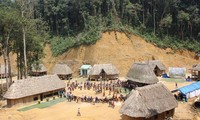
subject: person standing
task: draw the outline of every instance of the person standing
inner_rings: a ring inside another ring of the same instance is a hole
[[[81,116],[80,109],[79,107],[78,110],[77,116]]]
[[[175,86],[177,90],[178,86],[177,82],[176,81]]]

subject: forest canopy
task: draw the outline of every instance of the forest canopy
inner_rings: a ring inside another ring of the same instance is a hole
[[[155,43],[158,47],[165,48],[170,47],[174,49],[187,49],[193,51],[199,51],[200,27],[200,2],[197,0],[187,1],[189,0],[27,0],[26,4],[32,9],[32,19],[39,19],[43,21],[46,25],[50,34],[51,38],[49,38],[47,42],[50,42],[54,55],[58,55],[63,53],[72,47],[81,45],[82,44],[86,44],[86,45],[95,43],[101,36],[101,32],[113,30],[116,31],[120,31],[124,32],[128,35],[133,34],[133,33],[144,37],[147,41]],[[14,4],[18,4],[21,0],[9,0]],[[8,0],[0,0],[2,5],[6,1],[10,1]]]
[[[127,33],[127,35],[130,33],[134,33],[139,35],[145,38],[146,40],[154,43],[160,47],[164,48],[169,47],[176,49],[188,49],[194,51],[199,51],[200,47],[199,41],[200,37],[200,2],[197,0],[132,0],[36,0],[35,11],[34,18],[42,18],[48,25],[51,34],[53,39],[49,40],[53,47],[52,46],[53,53],[56,55],[61,54],[71,47],[83,44],[92,44],[96,42],[100,37],[100,33],[108,30],[121,31]]]

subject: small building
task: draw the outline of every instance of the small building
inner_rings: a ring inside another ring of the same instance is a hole
[[[189,69],[191,70],[191,76],[193,80],[200,80],[200,64],[195,65],[193,68]]]
[[[47,71],[46,67],[42,64],[34,64],[30,67],[32,67],[31,74],[31,76],[40,76],[47,75]]]
[[[117,68],[112,64],[95,64],[91,69],[89,73],[89,79],[92,80],[97,80],[101,78],[105,80],[107,79],[114,80],[112,79],[117,79],[119,75],[119,72]]]
[[[73,72],[70,67],[66,64],[56,64],[53,69],[52,72],[53,74],[57,74],[60,79],[64,80],[68,80],[72,78],[72,74]]]
[[[145,61],[146,64],[147,62],[150,66],[150,67],[156,75],[157,76],[162,76],[162,74],[166,72],[166,68],[164,64],[159,60],[151,60],[149,61]]]
[[[80,68],[80,75],[83,76],[87,76],[89,73],[92,67],[91,65],[82,65]]]
[[[137,88],[132,90],[129,97],[126,100],[123,104],[119,111],[122,115],[122,120],[165,120],[166,118],[173,117],[174,113],[175,113],[175,109],[178,105],[178,103],[173,95],[163,84],[159,83],[157,84],[155,84],[142,87],[137,87]]]
[[[169,77],[176,78],[185,78],[186,74],[186,68],[174,67],[169,67]]]
[[[129,88],[133,88],[137,86],[139,87],[151,84],[154,84],[158,82],[158,79],[150,67],[149,64],[143,63],[134,63],[128,72],[127,76],[126,77],[128,84],[131,87]]]
[[[53,95],[58,93],[58,91],[61,91],[65,89],[66,85],[64,82],[59,79],[57,75],[45,75],[47,76],[35,77],[29,78],[21,80],[18,80],[13,83],[5,94],[3,98],[7,99],[7,104],[8,106],[12,106],[20,103],[24,103],[31,102],[36,100],[40,100],[43,101],[43,99],[47,96]]]
[[[195,97],[200,95],[200,81],[198,82],[196,82],[189,85],[184,86],[178,89],[178,90],[182,95],[183,96],[187,99]]]

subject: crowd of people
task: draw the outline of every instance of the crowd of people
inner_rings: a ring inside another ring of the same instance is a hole
[[[63,96],[66,97],[67,101],[72,102],[70,101],[82,102],[86,102],[94,104],[97,103],[108,103],[110,107],[111,106],[114,107],[114,102],[122,101],[126,101],[125,100],[127,96],[122,94],[122,91],[121,84],[120,80],[118,80],[114,82],[113,81],[109,81],[93,82],[89,81],[83,82],[78,82],[76,81],[71,83],[67,83],[67,86],[66,91],[63,92]],[[74,94],[73,93],[74,90],[84,90],[82,89],[87,90],[91,90],[95,92],[96,94],[101,93],[103,94],[103,97],[94,96],[90,95],[84,95],[78,96]],[[105,91],[109,91],[108,94],[109,92],[108,96],[105,95]],[[124,91],[125,92],[127,92],[125,88]],[[112,95],[110,94],[113,93]],[[111,96],[113,97],[110,97]]]

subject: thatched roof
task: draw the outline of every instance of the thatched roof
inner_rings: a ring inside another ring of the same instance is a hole
[[[191,70],[200,71],[200,64],[197,64],[196,66],[191,69]]]
[[[134,88],[126,101],[124,103],[119,111],[120,113],[128,116],[138,118],[136,117],[141,117],[148,118],[160,113],[170,110],[177,107],[178,105],[178,104],[175,98],[172,94],[163,84],[159,83],[158,84],[148,85],[149,86],[139,87],[134,90]]]
[[[117,68],[112,64],[95,64],[92,68],[89,73],[89,75],[99,75],[101,73],[102,69],[104,70],[107,75],[114,75],[119,74],[119,72]]]
[[[148,60],[150,61],[145,61],[145,63],[149,64],[151,69],[154,70],[156,66],[161,70],[166,70],[166,68],[164,64],[159,60]]]
[[[140,83],[149,84],[154,84],[158,82],[158,80],[156,76],[153,72],[148,64],[142,63],[134,63],[131,68],[128,72],[127,77],[126,76],[127,80],[131,80],[131,81]]]
[[[42,64],[33,64],[32,67],[32,72],[47,72],[47,68]]]
[[[16,99],[34,95],[51,91],[61,89],[66,87],[66,84],[62,81],[59,79],[57,75],[46,75],[46,76],[30,78],[15,81],[10,87],[4,96],[4,98],[9,99]]]
[[[73,72],[67,64],[56,64],[53,69],[52,72],[53,74],[66,75],[74,73]]]

